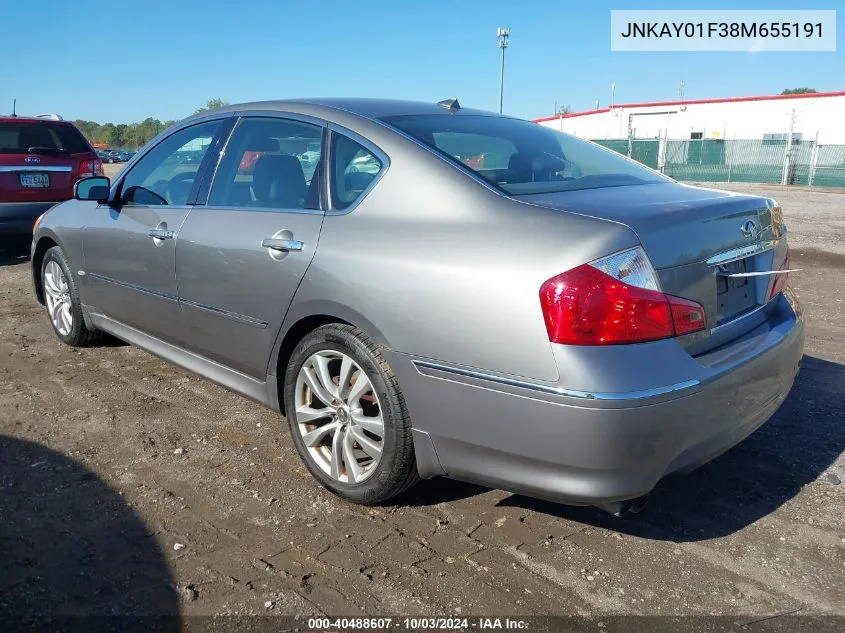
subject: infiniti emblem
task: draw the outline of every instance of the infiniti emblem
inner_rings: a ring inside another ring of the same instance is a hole
[[[34,156],[28,156],[24,158],[24,162],[34,164],[40,163],[41,161],[40,157]]]
[[[757,225],[754,221],[749,219],[742,224],[740,228],[743,235],[746,239],[753,239],[756,234]]]

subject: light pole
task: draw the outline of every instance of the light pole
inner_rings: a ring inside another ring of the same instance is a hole
[[[509,29],[505,28],[497,28],[497,36],[499,39],[498,44],[501,51],[500,85],[500,115],[503,111],[503,101],[504,79],[505,50],[508,45]]]

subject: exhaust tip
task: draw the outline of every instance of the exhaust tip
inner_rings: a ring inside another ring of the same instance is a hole
[[[615,516],[620,517],[630,514],[636,514],[642,511],[649,499],[649,495],[643,495],[643,496],[628,500],[616,501],[598,505],[598,508]]]

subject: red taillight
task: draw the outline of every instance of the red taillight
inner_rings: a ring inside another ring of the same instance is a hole
[[[544,282],[540,291],[541,304],[550,341],[557,343],[581,345],[607,345],[651,341],[699,331],[705,327],[704,309],[700,304],[665,294],[656,290],[640,288],[624,283],[587,263]]]
[[[101,160],[99,158],[92,160],[81,160],[78,167],[78,178],[83,178],[100,175],[104,175],[103,165]]]
[[[704,310],[701,305],[693,301],[669,295],[665,295],[672,312],[672,319],[674,327],[674,335],[679,336],[702,330],[705,326]]]
[[[788,273],[773,275],[775,277],[769,297],[770,300],[783,291],[787,281]],[[778,270],[789,270],[791,259],[791,252],[788,247],[783,261]]]

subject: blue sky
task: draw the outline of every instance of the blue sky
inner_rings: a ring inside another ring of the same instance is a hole
[[[305,96],[382,96],[426,100],[458,96],[463,105],[498,110],[499,54],[495,34],[497,26],[510,27],[511,37],[506,59],[505,112],[530,119],[552,114],[556,102],[582,110],[610,103],[610,83],[616,83],[616,103],[677,98],[679,81],[684,80],[686,98],[772,94],[789,87],[810,86],[820,91],[845,90],[845,45],[840,34],[837,53],[639,53],[610,51],[610,8],[737,8],[758,9],[797,8],[793,2],[669,2],[459,1],[361,0],[357,1],[207,0],[123,0],[116,2],[47,0],[43,2],[4,2],[0,58],[4,60],[0,88],[0,112],[9,111],[16,96],[20,113],[57,112],[66,118],[82,118],[105,122],[132,122],[151,116],[164,120],[183,118],[212,96],[233,102]],[[845,34],[845,7],[838,1],[821,0],[803,8],[837,9],[837,31]]]

